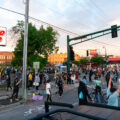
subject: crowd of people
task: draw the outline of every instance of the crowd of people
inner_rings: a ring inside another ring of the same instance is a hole
[[[96,104],[97,103],[99,102],[98,98],[99,100],[100,98],[100,103],[104,103],[103,93],[102,92],[102,87],[103,83],[107,82],[106,83],[105,89],[106,87],[107,91],[106,89],[106,95],[107,103],[104,104],[106,104],[112,106],[116,106],[117,108],[119,104],[118,103],[120,91],[119,78],[119,71],[118,73],[117,69],[111,68],[103,68],[105,69],[100,68],[96,68],[96,69],[85,70],[84,73],[85,73],[83,79],[81,79],[79,85],[78,89],[79,105],[83,104],[87,104],[88,103],[88,99],[90,99],[92,101],[94,99]],[[94,90],[95,98],[91,98],[90,94],[89,96],[88,87],[87,88],[88,81],[86,80],[86,76],[88,76],[88,79],[91,86],[93,84],[95,88]]]
[[[120,92],[119,79],[119,74],[118,70],[113,68],[107,67],[103,68],[93,68],[89,69],[81,68],[77,70],[79,71],[70,71],[70,73],[59,73],[61,74],[55,73],[57,72],[52,70],[54,69],[49,69],[50,72],[50,70],[53,72],[54,76],[55,77],[51,80],[55,81],[56,86],[58,89],[58,93],[60,98],[61,97],[63,93],[64,88],[64,84],[72,84],[77,83],[79,84],[78,91],[79,105],[88,103],[88,101],[93,101],[96,103],[104,103],[104,99],[102,91],[102,87],[103,83],[105,87],[107,90],[106,89],[107,102],[106,104],[113,106],[118,106],[118,101]],[[16,70],[13,66],[12,68],[6,68],[0,69],[0,83],[4,83],[5,82],[7,83],[6,90],[9,91],[9,89],[13,90],[13,94],[11,96],[12,100],[18,98],[19,87],[22,82],[22,68],[20,67],[17,69]],[[34,86],[36,90],[39,90],[40,86],[44,84],[46,87],[47,101],[52,101],[51,94],[51,86],[49,76],[44,69],[43,72],[41,72],[35,73],[32,69],[28,68],[27,71],[27,86],[26,86],[28,90],[33,89]],[[91,89],[87,86],[92,86],[90,85],[94,85],[94,93],[95,97],[93,98],[91,97],[88,89]],[[106,84],[104,84],[105,83],[106,81]]]

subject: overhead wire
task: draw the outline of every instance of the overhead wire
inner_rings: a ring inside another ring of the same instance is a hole
[[[57,11],[52,8],[45,6],[47,5],[42,3],[42,5],[43,5],[49,10],[55,13],[57,13],[57,15],[64,16],[66,16],[64,14]],[[88,24],[83,23],[76,21],[74,21],[83,26],[90,27]],[[70,25],[70,24],[69,23],[69,25]]]
[[[100,15],[96,14],[93,15],[97,16],[99,17],[96,17],[101,21],[103,22],[99,22],[103,24],[101,24],[103,27],[104,24],[103,23],[107,22],[105,21],[107,20],[102,17],[104,16],[100,17]],[[86,5],[88,5],[91,10],[92,6],[96,7],[93,5],[91,6],[90,4],[92,3],[86,2],[87,4],[83,6],[86,7]],[[74,0],[80,5],[82,5],[76,0]],[[90,14],[90,10],[89,13],[88,11],[84,11],[86,12],[89,14]],[[93,13],[92,11],[91,15]],[[88,8],[88,10],[89,10],[89,9]],[[96,18],[95,19],[96,21]],[[100,19],[101,19],[102,20],[100,20]]]
[[[79,34],[66,30],[57,26],[51,24],[38,19],[33,17],[29,16],[30,19],[40,22],[53,27],[65,32],[76,35],[80,35]],[[0,8],[1,9],[14,13],[24,16],[24,14],[22,13],[17,12],[12,10],[1,7]],[[116,47],[120,47],[120,46],[113,45],[106,43],[94,40],[91,41],[93,41],[99,43],[108,45]]]
[[[44,24],[51,26],[60,30],[74,35],[79,35],[75,33],[68,30],[62,28],[49,23],[36,18],[29,16],[29,18],[34,20],[37,21],[38,21]],[[0,8],[1,9],[14,13],[24,16],[26,16],[22,13],[21,13],[8,9],[1,7]]]
[[[109,20],[111,19],[111,17],[106,13],[104,12],[106,11],[102,11],[104,10],[100,8],[93,0],[89,0],[96,8],[97,9],[100,11],[101,16],[102,16]],[[107,17],[106,18],[106,16],[107,16]],[[109,18],[110,18],[110,19],[109,19]]]

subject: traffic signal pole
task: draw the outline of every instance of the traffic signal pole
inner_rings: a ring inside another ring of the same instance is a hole
[[[69,42],[73,40],[75,40],[82,39],[80,40],[82,41],[71,44],[72,46],[77,44],[91,40],[105,35],[110,34],[113,32],[116,32],[116,28],[118,32],[119,30],[120,32],[120,26],[116,26],[118,25],[114,26],[110,28],[102,30],[87,34],[72,38],[69,38],[69,35],[67,35],[67,73],[71,72],[70,71],[70,43]],[[88,36],[90,36],[92,37],[87,39]],[[112,31],[112,32],[108,32],[106,31],[110,31],[111,29]],[[104,34],[98,35],[96,34],[99,34],[102,33]],[[86,40],[81,40],[84,38]],[[96,36],[93,37],[93,35],[96,35]],[[114,34],[116,35],[115,37],[118,35]],[[115,28],[115,31],[114,30]]]
[[[71,72],[70,71],[70,52],[69,39],[69,35],[67,35],[67,73]]]

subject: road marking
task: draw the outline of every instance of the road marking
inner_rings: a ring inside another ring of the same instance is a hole
[[[40,112],[38,113],[46,111],[45,110],[44,105],[39,105],[41,106],[32,106],[32,108],[29,108],[29,110],[25,112],[24,111],[24,116],[28,116],[32,114],[33,113],[38,112],[36,113]],[[51,107],[48,108],[51,109]]]
[[[78,105],[78,102],[77,102],[71,105],[75,106]]]
[[[24,112],[24,116],[26,116],[30,115],[34,112],[43,112],[44,110],[44,105],[39,105],[41,106],[32,106],[32,107],[31,109],[30,107],[28,111]]]

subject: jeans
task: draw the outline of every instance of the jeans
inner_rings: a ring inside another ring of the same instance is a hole
[[[98,95],[99,93],[100,100],[102,104],[103,100],[103,97],[101,93],[102,92],[98,93],[95,94],[96,103],[97,101],[98,103]]]
[[[95,95],[96,102],[98,102],[98,95],[99,93],[100,101],[103,102],[103,97],[101,91],[101,87],[100,86],[96,86]]]

